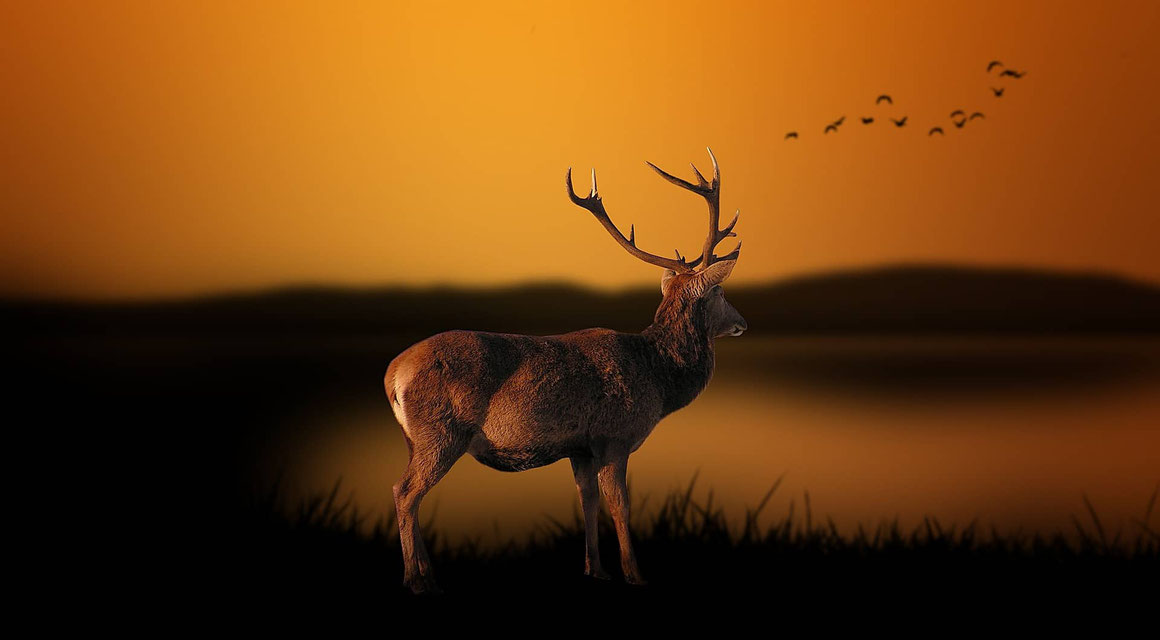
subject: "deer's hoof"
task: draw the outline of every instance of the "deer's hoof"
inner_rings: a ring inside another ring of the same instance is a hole
[[[420,578],[406,582],[406,585],[414,595],[435,596],[442,595],[443,591],[438,586],[433,579],[425,577]]]
[[[602,569],[597,569],[595,570],[586,570],[585,575],[596,579],[603,580],[607,581],[612,579],[611,575]]]
[[[626,583],[635,586],[645,586],[649,583],[640,576],[627,575],[625,578]]]

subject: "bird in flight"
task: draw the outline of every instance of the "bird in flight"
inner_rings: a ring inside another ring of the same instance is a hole
[[[1005,90],[1005,88],[996,88],[992,87],[991,89],[993,92],[995,97],[1002,97]]]
[[[993,60],[988,64],[987,68],[987,72],[990,73],[995,66],[1003,66],[1001,62],[997,60]]]
[[[935,127],[931,128],[928,134],[928,136],[938,133],[941,135],[945,135],[943,129],[940,127]]]
[[[860,121],[864,124],[869,124],[874,122],[874,118],[872,117],[862,117]]]
[[[965,115],[964,111],[960,110],[955,110],[950,114],[950,118],[955,118],[956,116]]]
[[[877,97],[876,101],[876,105],[884,101],[892,105],[893,104],[891,96],[884,94]]]
[[[797,139],[799,134],[795,131],[791,131],[786,134],[785,137],[786,140],[791,139]]]
[[[1000,73],[1000,77],[1009,76],[1018,79],[1022,78],[1026,72],[1018,72],[1011,69],[1006,69]]]
[[[832,123],[835,126],[840,126],[844,123],[845,117],[844,115],[837,120]]]
[[[969,119],[972,120],[978,118],[985,118],[984,114],[980,112],[975,112],[970,115]]]
[[[956,127],[961,129],[963,127],[967,120],[966,118],[961,119],[963,120],[958,120],[953,122],[953,123]]]
[[[836,132],[838,129],[837,125],[833,124],[831,124],[826,126],[824,130],[824,134],[828,134],[831,130]]]
[[[901,120],[891,118],[891,120],[897,127],[901,127],[905,125],[907,120],[908,116],[904,116]]]

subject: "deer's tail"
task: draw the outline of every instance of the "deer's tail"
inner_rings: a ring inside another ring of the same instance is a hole
[[[385,390],[389,401],[392,407],[397,406],[398,402],[398,395],[396,385],[396,377],[399,367],[399,358],[392,360],[387,369],[384,379]]]
[[[384,378],[384,384],[387,396],[396,419],[401,427],[408,449],[409,454],[413,452],[413,445],[408,428],[404,406],[404,390],[402,386],[406,381],[400,380],[401,366],[404,358],[401,354],[393,360],[389,365]]]

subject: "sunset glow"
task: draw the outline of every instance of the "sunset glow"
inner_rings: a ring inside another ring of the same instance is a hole
[[[930,3],[596,3],[356,3],[344,4],[8,3],[0,15],[0,273],[0,294],[97,298],[183,295],[304,283],[493,285],[551,278],[607,287],[655,283],[658,270],[626,257],[587,213],[567,202],[562,178],[569,165],[582,177],[595,166],[609,214],[626,231],[634,223],[639,246],[660,255],[696,254],[704,234],[704,203],[656,178],[644,160],[688,178],[690,160],[707,172],[709,145],[722,163],[724,215],[740,207],[745,253],[733,281],[744,283],[835,268],[896,262],[935,261],[1109,271],[1148,280],[1160,279],[1155,197],[1160,165],[1160,121],[1155,117],[1160,81],[1160,5],[1153,3],[975,2],[968,6]],[[947,114],[959,108],[987,115],[956,130]],[[1017,80],[985,71],[992,58],[1028,74]],[[843,115],[841,131],[823,136],[822,127]],[[885,121],[904,114],[911,124],[899,130]],[[894,106],[873,104],[879,93],[891,94]],[[947,135],[927,137],[937,124]]]

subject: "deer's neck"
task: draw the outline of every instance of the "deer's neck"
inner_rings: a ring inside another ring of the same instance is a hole
[[[664,411],[666,415],[691,403],[708,384],[714,367],[713,340],[707,326],[707,319],[699,301],[665,300],[657,312],[654,323],[641,333],[648,341],[654,356],[654,378],[660,386],[664,400]]]

